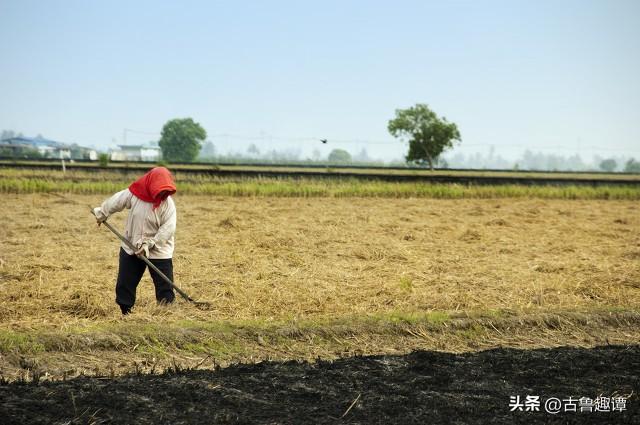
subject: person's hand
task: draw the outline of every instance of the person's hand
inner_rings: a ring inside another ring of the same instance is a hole
[[[106,220],[106,216],[105,218],[100,218],[104,216],[103,215],[101,210],[100,207],[97,207],[93,209],[93,213],[96,218],[97,223],[97,227],[101,227],[99,226]]]
[[[154,240],[152,239],[148,239],[143,242],[136,245],[139,249],[134,253],[137,255],[143,255],[148,258],[149,258],[149,250],[155,246],[156,244]]]
[[[144,242],[146,243],[142,243],[139,248],[135,253],[135,255],[140,256],[144,256],[148,258],[149,256],[149,247],[148,243]]]

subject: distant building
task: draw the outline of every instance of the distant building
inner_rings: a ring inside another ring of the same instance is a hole
[[[98,153],[95,149],[83,147],[76,144],[72,144],[69,148],[71,153],[71,159],[82,159],[94,161],[98,159]]]
[[[18,152],[25,148],[37,151],[42,157],[49,158],[60,158],[71,159],[71,151],[69,147],[62,143],[40,137],[29,137],[19,136],[1,140],[0,142],[3,148],[12,148],[14,152]]]
[[[119,149],[117,150],[112,150],[110,154],[110,159],[114,161],[140,161],[155,162],[161,160],[161,150],[157,142],[149,142],[143,145],[118,145]]]
[[[80,146],[76,144],[69,145],[40,137],[30,137],[18,136],[0,140],[0,146],[3,152],[10,152],[12,156],[34,156],[28,154],[35,152],[43,158],[61,159],[80,159],[97,160],[97,151],[93,149]]]

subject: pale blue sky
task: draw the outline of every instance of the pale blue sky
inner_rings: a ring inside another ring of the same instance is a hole
[[[0,0],[0,128],[103,148],[122,141],[124,128],[157,133],[169,118],[192,117],[204,126],[219,151],[245,151],[249,143],[263,145],[262,149],[320,149],[323,154],[338,146],[355,153],[365,146],[371,156],[400,158],[407,149],[389,135],[385,127],[396,109],[422,102],[458,124],[463,140],[459,152],[488,151],[490,144],[503,156],[518,155],[527,148],[566,155],[579,151],[586,158],[595,153],[605,156],[626,154],[640,157],[640,1],[412,1],[227,1],[26,1]],[[128,132],[129,143],[147,141],[155,136]],[[308,138],[328,138],[327,146]],[[221,133],[253,138],[220,137]]]

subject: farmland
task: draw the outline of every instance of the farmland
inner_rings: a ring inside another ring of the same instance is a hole
[[[403,356],[415,350],[433,350],[475,356],[478,351],[495,348],[524,350],[568,346],[584,349],[602,345],[636,345],[640,340],[640,208],[637,186],[614,188],[566,187],[460,187],[349,181],[225,180],[206,177],[178,177],[176,250],[174,258],[176,283],[194,298],[212,304],[201,310],[179,299],[172,306],[156,306],[150,277],[145,276],[139,287],[139,301],[132,315],[122,318],[113,300],[119,242],[105,228],[97,228],[88,210],[125,185],[133,176],[117,173],[49,172],[5,169],[0,171],[1,213],[5,219],[0,234],[0,372],[5,379],[54,380],[81,375],[118,376],[122,374],[219,367],[240,362],[350,359],[359,355]],[[109,220],[122,230],[125,212]]]

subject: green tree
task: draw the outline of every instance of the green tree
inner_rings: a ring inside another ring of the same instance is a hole
[[[0,147],[0,157],[22,158],[27,159],[37,159],[43,157],[41,153],[36,149],[24,146],[12,147],[5,146],[7,147]]]
[[[15,132],[11,130],[2,130],[2,132],[0,134],[0,140],[10,139],[17,136],[16,135]]]
[[[98,156],[99,167],[107,167],[109,162],[109,154],[105,153],[100,153]]]
[[[392,136],[402,139],[408,139],[409,150],[406,156],[406,161],[422,164],[427,163],[432,170],[439,156],[447,149],[453,147],[453,142],[461,140],[459,131],[455,123],[450,123],[444,117],[440,118],[425,104],[417,104],[409,109],[397,109],[395,118],[388,122],[388,130]]]
[[[640,162],[636,161],[634,160],[636,159],[630,158],[625,165],[625,167],[624,172],[631,173],[640,173]]]
[[[206,132],[200,124],[195,122],[189,117],[184,119],[174,119],[167,122],[163,127],[159,144],[162,151],[163,159],[167,161],[180,162],[189,162],[194,160],[197,156],[201,148],[202,143],[206,137]]]
[[[255,144],[251,144],[248,148],[247,151],[250,156],[257,157],[260,155],[260,152],[258,148]]]
[[[340,149],[335,149],[330,152],[330,153],[328,157],[328,161],[331,163],[350,163],[351,161],[351,156],[347,151]]]
[[[599,165],[600,169],[607,172],[613,172],[617,167],[617,162],[613,159],[606,159],[602,161],[601,161]]]

